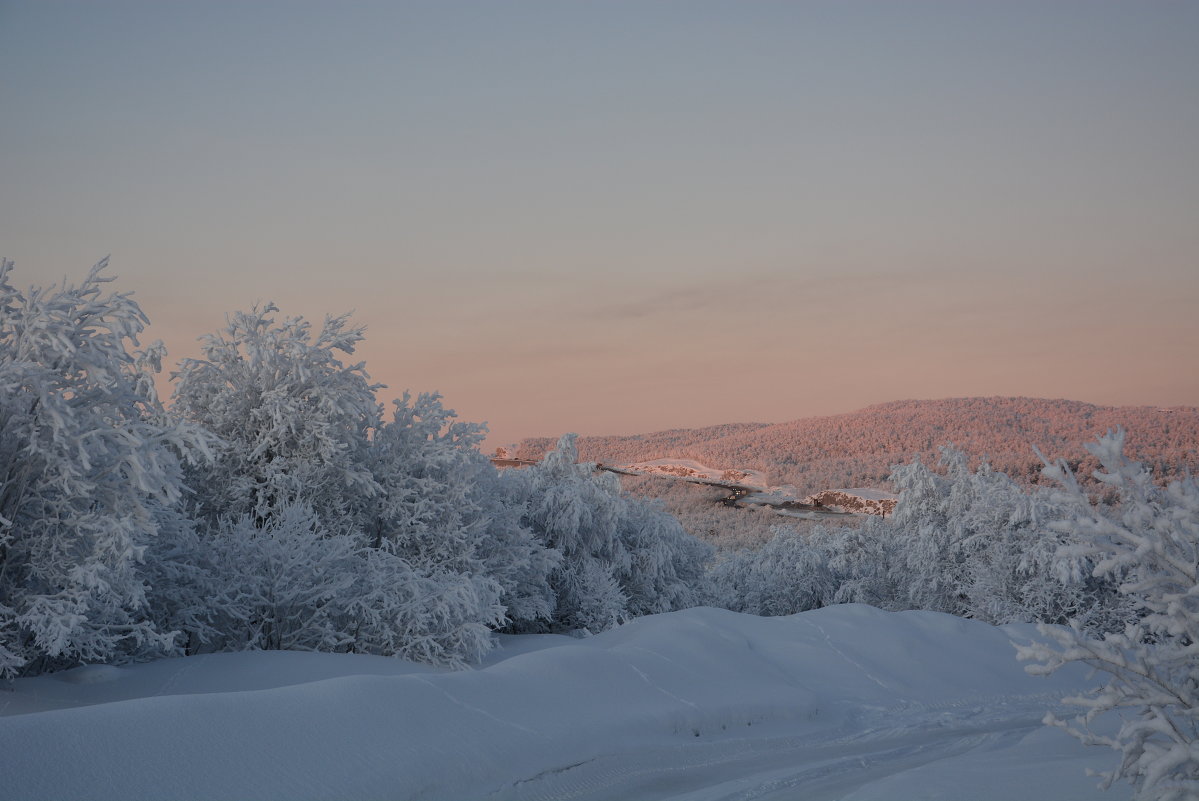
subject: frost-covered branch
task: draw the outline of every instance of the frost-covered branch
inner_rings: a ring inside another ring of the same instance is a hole
[[[1034,661],[1029,672],[1047,673],[1073,661],[1086,664],[1107,675],[1107,684],[1070,701],[1085,711],[1072,721],[1046,718],[1087,743],[1105,745],[1122,753],[1120,765],[1103,777],[1106,786],[1121,778],[1133,783],[1139,798],[1170,801],[1199,797],[1199,487],[1191,476],[1173,482],[1163,489],[1154,485],[1149,470],[1124,456],[1124,431],[1115,431],[1088,448],[1102,465],[1094,478],[1118,491],[1121,505],[1114,509],[1092,504],[1064,464],[1046,465],[1045,474],[1061,483],[1059,498],[1072,512],[1054,528],[1076,535],[1081,542],[1068,549],[1067,557],[1084,556],[1094,562],[1094,576],[1118,579],[1120,593],[1133,604],[1137,617],[1122,630],[1097,636],[1077,628],[1043,628],[1050,641],[1019,648],[1021,658]],[[1119,714],[1119,730],[1113,737],[1094,732],[1090,725],[1107,713]]]
[[[183,492],[181,461],[201,461],[209,454],[211,438],[198,427],[169,416],[159,402],[152,383],[164,350],[158,342],[141,352],[132,350],[148,320],[129,294],[106,293],[105,259],[95,266],[81,284],[17,290],[10,282],[12,262],[0,262],[0,675],[83,661],[115,661],[169,646],[171,636],[156,629],[146,617],[142,562],[145,546],[155,537],[162,511],[179,502]]]

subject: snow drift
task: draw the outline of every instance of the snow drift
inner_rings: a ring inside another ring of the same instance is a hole
[[[806,798],[919,798],[927,787],[951,797],[1020,798],[1031,780],[1041,797],[1114,799],[1118,793],[1100,793],[1083,769],[1104,766],[1111,752],[1088,750],[1061,732],[1041,729],[1040,718],[1064,696],[1089,685],[1083,673],[1068,667],[1050,678],[1028,676],[1016,660],[1012,643],[1035,636],[1032,626],[997,627],[930,612],[891,613],[851,604],[772,619],[702,608],[640,618],[604,634],[581,640],[551,635],[508,637],[481,669],[452,672],[374,656],[266,652],[189,657],[121,668],[90,667],[13,682],[0,701],[0,767],[6,798],[241,799]]]

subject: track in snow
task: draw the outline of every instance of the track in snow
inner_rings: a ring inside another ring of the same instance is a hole
[[[998,750],[1014,745],[1040,727],[1046,705],[1055,699],[1035,695],[986,699],[986,705],[959,703],[939,705],[906,705],[818,735],[727,739],[683,745],[671,748],[610,753],[516,782],[488,796],[495,801],[598,801],[605,799],[670,799],[674,801],[834,801],[878,779],[972,751]]]

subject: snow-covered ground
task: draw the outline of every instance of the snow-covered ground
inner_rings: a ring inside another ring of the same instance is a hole
[[[881,515],[893,512],[899,499],[898,495],[887,491],[871,488],[838,488],[823,490],[804,499],[805,504],[820,506],[834,510],[852,513]]]
[[[124,667],[91,667],[0,685],[0,795],[7,799],[320,799],[832,799],[1127,799],[1125,788],[1101,793],[1086,768],[1111,768],[1114,752],[1082,746],[1063,732],[1042,728],[1040,719],[1062,696],[1094,682],[1076,670],[1041,679],[1024,673],[1010,642],[1035,635],[1030,626],[998,627],[931,612],[890,613],[850,604],[774,619],[705,608],[647,617],[586,640],[557,636],[505,637],[484,667],[456,673],[370,656],[268,652],[211,655]]]
[[[669,476],[694,481],[717,482],[767,490],[768,486],[765,475],[762,471],[725,468],[714,468],[690,459],[663,458],[649,461],[637,462],[621,466],[621,470],[637,474]]]

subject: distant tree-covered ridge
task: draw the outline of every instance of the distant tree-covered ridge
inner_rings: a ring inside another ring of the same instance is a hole
[[[1039,482],[1042,463],[1036,458],[1034,447],[1045,453],[1085,454],[1084,445],[1118,426],[1127,430],[1127,443],[1160,482],[1199,469],[1199,408],[1140,406],[1111,407],[1067,400],[1017,397],[980,397],[933,400],[904,400],[876,405],[846,414],[806,418],[778,424],[736,424],[626,436],[581,437],[577,443],[583,460],[618,463],[673,457],[694,459],[714,466],[764,470],[773,484],[794,484],[804,495],[831,487],[884,486],[892,467],[918,456],[927,463],[937,462],[939,446],[950,442],[977,458],[986,457],[992,467],[1028,484]],[[518,455],[535,458],[554,445],[545,437],[522,441]],[[1089,453],[1070,465],[1085,477],[1100,465]]]

